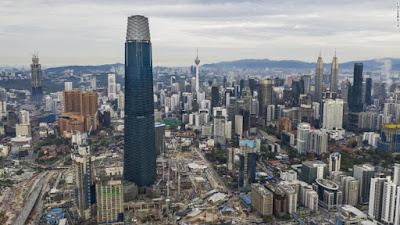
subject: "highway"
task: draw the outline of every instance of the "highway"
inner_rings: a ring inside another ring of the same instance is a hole
[[[47,175],[48,172],[45,172],[37,178],[37,183],[36,181],[30,192],[26,197],[24,206],[23,208],[18,215],[14,223],[14,225],[24,225],[26,222],[37,200],[40,195],[43,185],[44,180],[43,177]]]

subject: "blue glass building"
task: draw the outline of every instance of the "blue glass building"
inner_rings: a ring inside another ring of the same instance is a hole
[[[132,16],[128,18],[127,33],[125,48],[125,126],[124,149],[124,180],[133,182],[140,187],[150,186],[156,181],[156,160],[155,137],[154,120],[153,97],[152,53],[149,29],[148,18],[141,16]]]

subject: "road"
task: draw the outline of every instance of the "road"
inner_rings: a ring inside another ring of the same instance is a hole
[[[37,183],[36,181],[30,192],[26,197],[25,203],[23,208],[18,215],[14,223],[14,225],[21,225],[25,224],[26,221],[38,199],[39,196],[44,185],[43,186],[44,181],[43,177],[47,175],[48,173],[49,172],[45,172],[37,178]]]

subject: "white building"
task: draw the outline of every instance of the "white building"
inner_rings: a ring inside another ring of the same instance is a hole
[[[372,146],[377,147],[377,142],[380,136],[378,133],[372,132],[365,132],[364,131],[362,140],[365,141],[365,140],[369,142],[367,143]]]
[[[303,154],[307,153],[309,147],[308,146],[308,139],[310,131],[311,126],[307,123],[300,123],[297,128],[297,150],[299,154]]]
[[[65,82],[64,85],[65,85],[65,89],[64,90],[66,91],[73,90],[73,83],[71,82]]]
[[[318,155],[324,154],[324,153],[328,152],[328,135],[326,132],[319,130],[311,130],[309,134],[309,142],[308,147],[309,145],[309,151],[317,154]]]
[[[23,110],[22,109],[19,113],[19,123],[22,124],[30,124],[30,120],[29,111]]]
[[[382,221],[387,222],[385,223],[392,224],[394,221],[396,204],[397,190],[397,185],[390,181],[386,181],[388,182],[385,182],[383,187],[382,204]]]
[[[235,133],[240,136],[244,135],[243,134],[243,116],[241,115],[235,115]]]
[[[116,99],[117,97],[117,88],[115,74],[108,74],[108,98],[111,99]]]
[[[120,91],[118,95],[118,109],[119,109],[123,111],[124,111],[125,103],[125,97],[124,92]]]
[[[343,119],[343,99],[335,99],[337,100],[329,99],[325,99],[323,105],[323,129],[332,130],[338,130],[342,129]]]

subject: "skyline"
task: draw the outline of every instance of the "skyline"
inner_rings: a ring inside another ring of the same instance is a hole
[[[192,65],[198,47],[203,64],[244,59],[299,60],[309,62],[315,62],[321,48],[323,59],[332,58],[335,48],[340,62],[381,58],[400,58],[397,43],[400,37],[396,19],[396,2],[391,0],[382,1],[324,2],[317,5],[307,0],[292,4],[275,1],[220,1],[216,3],[209,1],[174,1],[175,5],[170,1],[154,1],[150,4],[138,1],[128,1],[122,0],[112,3],[100,2],[89,0],[65,3],[42,0],[31,1],[21,0],[16,3],[8,0],[0,2],[0,50],[0,65],[27,65],[33,51],[38,50],[42,62],[46,67],[62,65],[96,65],[123,62],[124,48],[121,44],[125,37],[125,18],[130,15],[143,15],[149,18],[152,35],[154,66],[177,66]],[[343,9],[357,8],[357,11],[348,12]]]

